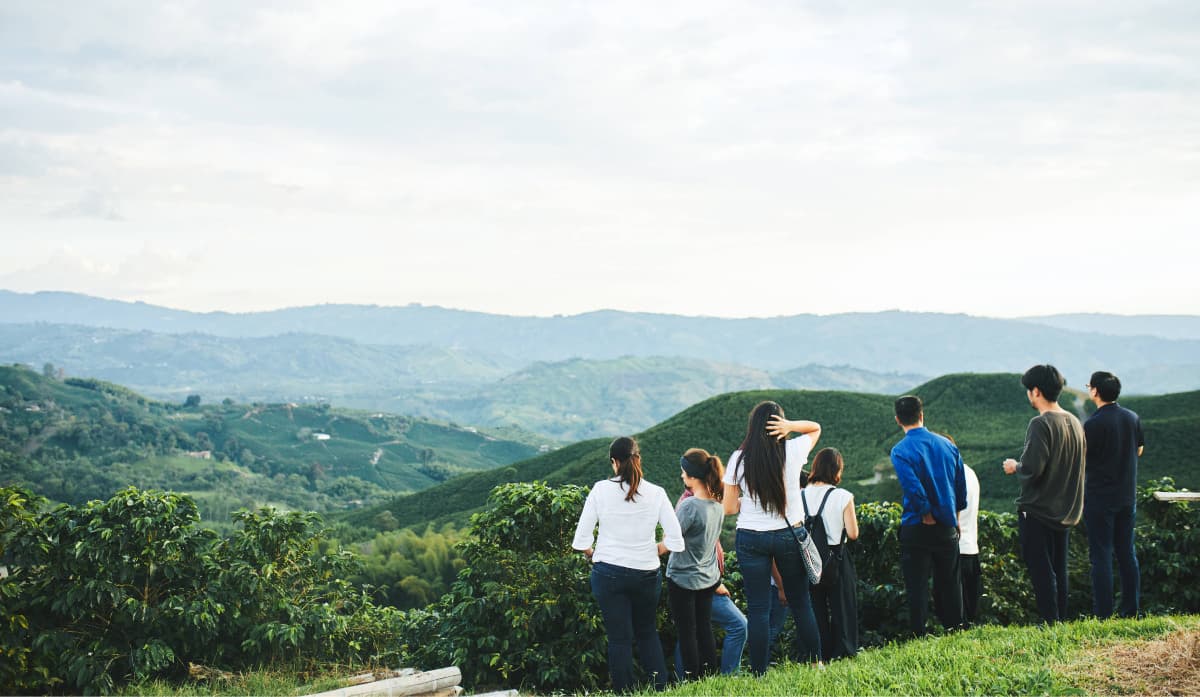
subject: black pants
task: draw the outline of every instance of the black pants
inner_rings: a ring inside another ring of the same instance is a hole
[[[929,600],[929,580],[932,573],[937,600],[938,618],[943,626],[948,629],[959,627],[962,623],[962,600],[958,545],[959,535],[957,529],[939,524],[931,525],[918,524],[901,526],[899,533],[900,547],[900,561],[905,584],[910,616],[910,630],[916,636],[925,635]]]
[[[837,564],[836,581],[828,587],[820,586],[810,586],[810,594],[820,636],[823,660],[828,661],[843,657],[856,656],[858,645],[857,579],[856,571],[848,550],[842,553],[843,544],[830,547],[834,552],[830,564]],[[837,558],[841,552],[841,560]]]
[[[1063,620],[1066,616],[1068,585],[1067,557],[1069,529],[1064,529],[1044,523],[1022,511],[1018,513],[1019,537],[1021,551],[1030,575],[1039,615],[1044,622],[1051,623]]]
[[[677,632],[685,679],[694,679],[706,675],[715,674],[719,668],[711,622],[711,611],[714,592],[718,584],[699,590],[692,590],[681,587],[668,577],[668,600],[671,613]]]
[[[961,571],[964,624],[971,627],[978,621],[978,609],[981,592],[981,571],[979,554],[960,554],[960,567]]]

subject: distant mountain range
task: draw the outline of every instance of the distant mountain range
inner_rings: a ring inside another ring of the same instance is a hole
[[[728,390],[797,388],[838,389],[888,394],[904,392],[933,375],[955,372],[1019,371],[1040,361],[1058,364],[1072,385],[1082,386],[1094,369],[1107,369],[1120,375],[1129,394],[1153,394],[1200,389],[1200,316],[1064,315],[1016,320],[900,311],[744,319],[730,319],[606,311],[556,317],[515,317],[420,306],[321,305],[252,313],[197,313],[60,292],[25,294],[0,290],[0,362],[52,363],[71,374],[113,380],[165,400],[199,392],[208,399],[263,400],[331,400],[338,404],[437,417],[480,425],[517,425],[564,441],[643,429],[698,400]]]

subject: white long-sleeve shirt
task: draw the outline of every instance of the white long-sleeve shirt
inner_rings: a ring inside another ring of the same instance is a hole
[[[649,571],[659,568],[660,563],[655,536],[657,526],[661,525],[664,532],[663,543],[669,551],[677,552],[684,551],[685,543],[674,510],[663,488],[642,480],[634,501],[624,501],[628,490],[618,479],[597,481],[589,493],[571,546],[579,551],[592,547],[594,529],[599,523],[592,560],[632,569]]]

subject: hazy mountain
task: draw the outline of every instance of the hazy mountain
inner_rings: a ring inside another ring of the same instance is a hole
[[[122,384],[154,397],[179,401],[195,392],[212,401],[332,401],[338,405],[427,416],[482,426],[519,426],[563,441],[641,430],[698,401],[727,391],[800,387],[897,393],[923,381],[919,376],[882,375],[850,367],[807,366],[775,375],[742,366],[677,357],[626,357],[615,359],[538,362],[516,371],[510,360],[462,350],[425,346],[370,346],[339,338],[302,333],[262,338],[236,338],[43,324],[0,324],[0,362],[20,362],[39,370],[49,362],[69,376],[88,376]]]
[[[524,365],[498,355],[485,355],[465,350],[424,345],[372,346],[337,337],[301,333],[257,338],[221,337],[200,333],[176,334],[70,325],[0,323],[0,362],[21,362],[39,369],[49,361],[68,375],[94,377],[118,383],[158,398],[172,399],[196,392],[216,401],[227,396],[239,401],[311,401],[316,398],[370,407],[379,405],[352,399],[365,394],[394,394],[396,390],[436,387],[447,390],[473,389],[497,380]]]
[[[1042,316],[1021,318],[1026,321],[1067,330],[1121,336],[1151,336],[1169,339],[1200,340],[1200,316],[1186,315],[1120,315],[1093,313],[1079,313]]]
[[[245,314],[187,312],[63,293],[20,294],[0,291],[0,321],[74,323],[173,333],[200,332],[221,336],[260,337],[299,332],[336,336],[371,345],[429,345],[520,359],[523,364],[579,358],[612,359],[624,356],[678,356],[778,372],[806,364],[841,365],[888,373],[933,375],[961,371],[981,372],[1018,370],[1038,362],[1051,362],[1063,369],[1072,385],[1082,385],[1093,370],[1103,368],[1124,375],[1137,375],[1154,382],[1126,381],[1130,392],[1150,393],[1200,388],[1196,356],[1200,356],[1200,341],[1070,331],[1027,321],[926,313],[889,312],[791,316],[755,319],[729,319],[608,311],[553,317],[514,317],[419,306],[324,305]]]

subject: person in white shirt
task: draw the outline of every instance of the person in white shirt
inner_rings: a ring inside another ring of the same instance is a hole
[[[736,550],[747,601],[748,645],[752,672],[759,676],[767,670],[769,656],[768,635],[772,563],[777,569],[796,627],[796,660],[820,662],[820,640],[808,590],[808,578],[794,532],[788,527],[804,523],[800,494],[800,475],[809,453],[820,435],[820,425],[812,421],[788,421],[777,402],[762,402],[752,409],[745,437],[740,448],[730,456],[724,478],[724,510],[727,515],[737,514]],[[790,433],[800,434],[798,438],[786,440]]]
[[[614,692],[625,693],[635,690],[632,648],[636,640],[643,669],[652,679],[657,690],[665,689],[668,674],[656,624],[656,611],[662,582],[660,555],[684,551],[685,545],[678,520],[664,489],[644,480],[639,447],[632,437],[619,437],[611,443],[609,455],[614,476],[595,483],[588,495],[573,540],[573,546],[592,560],[591,587],[602,615],[608,640],[608,668]],[[656,542],[656,528],[661,525],[664,533],[662,542]]]
[[[828,550],[820,583],[809,588],[820,634],[823,660],[855,656],[858,649],[857,578],[852,559],[845,547],[846,541],[858,539],[859,529],[855,511],[853,494],[837,486],[841,481],[844,470],[844,460],[839,451],[833,448],[824,448],[815,455],[808,484],[801,493],[806,515],[819,516],[824,528]]]
[[[976,623],[978,616],[978,608],[981,591],[981,571],[978,541],[978,521],[980,494],[980,485],[977,475],[971,467],[964,465],[966,478],[967,500],[967,507],[958,513],[960,535],[959,546],[962,589],[964,626],[970,627]]]

